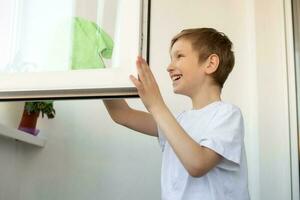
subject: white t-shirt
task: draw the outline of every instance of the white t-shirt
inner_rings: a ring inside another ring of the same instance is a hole
[[[249,200],[247,169],[247,164],[244,145],[244,128],[242,115],[240,109],[233,105],[222,101],[218,101],[208,105],[202,109],[185,111],[177,116],[177,120],[186,132],[197,142],[201,145],[211,149],[223,157],[222,161],[214,168],[201,177],[194,177],[190,176],[182,164],[165,138],[163,133],[158,127],[159,137],[159,141],[163,152],[161,178],[162,196],[162,200]]]

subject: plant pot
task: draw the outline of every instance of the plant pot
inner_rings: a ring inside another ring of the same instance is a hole
[[[36,112],[28,114],[29,113],[25,110],[24,109],[23,113],[18,129],[25,132],[36,136],[39,132],[39,131],[36,127],[37,122],[40,112]]]

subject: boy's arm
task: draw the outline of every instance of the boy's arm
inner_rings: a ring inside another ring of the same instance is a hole
[[[113,120],[114,121],[119,124],[127,127],[131,129],[148,135],[157,137],[158,135],[157,130],[157,126],[155,121],[151,114],[141,111],[136,110],[129,107],[125,100],[103,100],[105,106],[109,113],[109,114]]]
[[[139,57],[137,61],[137,67],[139,79],[137,79],[131,75],[130,78],[138,90],[141,99],[148,110],[151,113],[157,124],[164,133],[167,140],[185,168],[191,176],[197,177],[201,176],[205,174],[212,169],[221,161],[222,157],[214,151],[202,146],[192,139],[184,130],[178,123],[165,104],[159,90],[158,86],[152,73],[150,69],[145,60]]]
[[[221,161],[222,157],[214,151],[208,148],[201,146],[188,135],[184,130],[178,123],[169,110],[166,106],[160,106],[152,108],[151,112],[157,123],[160,127],[160,129],[164,132],[165,136],[172,147],[172,148],[190,175],[194,177],[199,177],[204,175],[213,168]]]

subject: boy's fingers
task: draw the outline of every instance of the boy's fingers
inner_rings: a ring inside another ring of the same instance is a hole
[[[136,79],[133,75],[130,75],[129,79],[130,78],[132,82],[138,90],[142,88],[142,85],[138,79]]]
[[[142,57],[138,56],[137,59],[137,66],[139,77],[144,87],[150,86],[152,87],[154,82],[156,85],[156,81],[154,76],[149,66],[145,60]]]
[[[149,67],[145,60],[144,59],[140,59],[141,66],[143,70],[147,73],[149,72]]]
[[[150,68],[146,61],[142,58],[139,58],[140,63],[141,61],[141,66],[143,73],[144,78],[147,79],[152,79],[153,82],[154,77]],[[150,80],[146,81],[149,82],[149,81]]]
[[[144,62],[140,59],[137,60],[137,65],[138,73],[143,84],[149,84],[151,81],[151,75],[149,71],[149,67],[148,67],[147,63],[142,63]]]
[[[145,78],[143,70],[141,64],[139,60],[137,60],[136,63],[137,69],[139,80],[141,80],[143,83],[145,80]]]

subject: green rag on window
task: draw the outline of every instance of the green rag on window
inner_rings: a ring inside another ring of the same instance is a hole
[[[73,43],[72,54],[72,58],[71,69],[86,69],[101,68],[105,68],[105,64],[103,58],[110,59],[112,55],[113,47],[114,46],[113,41],[110,36],[106,33],[95,23],[79,17],[74,18]]]

